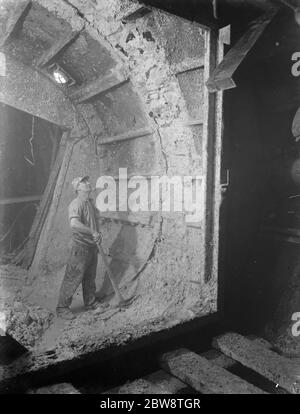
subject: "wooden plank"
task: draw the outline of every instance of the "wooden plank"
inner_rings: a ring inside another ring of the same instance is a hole
[[[43,197],[40,195],[32,195],[34,196],[29,196],[19,197],[9,198],[0,200],[0,205],[4,205],[30,202],[34,201],[38,201]]]
[[[181,62],[177,63],[171,65],[171,69],[176,75],[190,71],[195,70],[202,68],[204,68],[204,57],[198,57],[194,58],[188,58]]]
[[[46,252],[49,247],[49,236],[57,211],[63,188],[65,182],[65,178],[68,170],[72,155],[74,146],[85,137],[84,136],[76,139],[68,140],[64,148],[63,160],[61,162],[61,167],[60,167],[52,197],[51,202],[48,209],[47,216],[44,222],[43,228],[40,232],[38,240],[38,246],[35,252],[35,256],[31,258],[32,267],[31,269],[34,274],[36,263],[38,263],[40,258],[45,257]],[[34,259],[37,258],[37,261]]]
[[[245,366],[255,371],[261,375],[277,384],[286,390],[294,394],[300,394],[300,378],[299,374],[300,370],[300,364],[281,356],[257,343],[251,341],[241,335],[234,333],[228,333],[215,338],[213,342],[214,347],[220,350],[225,354]]]
[[[138,226],[145,227],[154,228],[154,226],[149,224],[123,219],[111,217],[106,217],[100,216],[100,221],[103,223],[119,223],[130,226],[134,227]]]
[[[27,0],[23,1],[17,0],[19,1],[7,1],[0,5],[3,7],[9,7],[8,15],[5,24],[1,29],[0,40],[0,47],[3,47],[6,43],[17,27],[19,22],[26,16],[30,8],[31,1]]]
[[[22,263],[22,267],[27,268],[31,265],[38,241],[40,235],[50,206],[57,178],[60,170],[64,155],[68,138],[71,131],[66,131],[63,135],[61,141],[58,153],[53,167],[52,168],[48,182],[38,210],[36,215],[30,232],[28,241],[24,249],[13,261],[16,265]]]
[[[78,31],[74,32],[72,31],[66,35],[62,38],[60,39],[49,49],[35,62],[36,66],[41,67],[46,65],[52,61],[60,53],[67,47],[76,39],[80,32]]]
[[[196,119],[190,120],[184,123],[185,126],[193,126],[202,125],[204,121],[203,118],[198,118],[200,119]]]
[[[181,381],[177,378],[165,371],[160,370],[146,376],[140,380],[135,381],[131,383],[120,386],[113,388],[103,394],[128,394],[141,393],[141,390],[146,390],[142,393],[156,394],[169,394],[188,393],[192,390],[187,384]],[[142,380],[144,382],[138,382]]]
[[[141,128],[143,129],[139,129],[120,134],[114,136],[101,138],[100,136],[97,144],[101,145],[110,144],[118,142],[132,139],[141,138],[145,136],[150,135],[154,133],[152,129],[146,128]]]
[[[261,390],[237,376],[232,374],[224,369],[210,362],[206,359],[186,349],[181,349],[176,351],[168,353],[162,356],[161,361],[161,368],[180,379],[182,381],[189,385],[197,391],[206,394],[265,394],[265,392]]]
[[[8,55],[3,54],[6,64],[6,76],[0,76],[0,101],[6,105],[8,105],[34,116],[44,119],[58,126],[67,127],[74,125],[76,117],[74,111],[74,107],[63,91],[54,84],[53,80],[48,79],[44,74],[12,58]]]
[[[125,83],[129,81],[129,78],[116,71],[114,72],[102,77],[88,83],[77,89],[76,91],[69,95],[70,99],[74,102],[78,104],[86,101],[97,95],[107,92],[114,88],[120,87]]]
[[[212,7],[201,7],[199,4],[199,12],[195,14],[187,7],[180,7],[180,17],[188,21],[198,27],[203,28],[208,30],[213,29],[218,29],[220,25],[220,20],[214,18],[212,10]],[[158,2],[149,1],[145,2],[148,7],[149,2],[153,12],[159,13],[168,14],[174,17],[174,11],[176,16],[176,12],[177,6],[174,7],[173,1],[162,1],[157,4]]]
[[[226,369],[232,368],[233,366],[237,364],[237,362],[233,359],[225,355],[221,352],[215,349],[211,349],[211,350],[205,352],[200,355],[204,357],[214,364]],[[247,336],[247,338],[255,343],[259,344],[267,349],[271,349],[272,345],[267,341],[261,338],[259,338],[255,336]]]
[[[152,11],[151,8],[150,8],[138,3],[130,3],[123,11],[116,16],[116,20],[119,21],[133,21],[144,16]]]
[[[228,52],[222,61],[213,72],[206,83],[209,92],[214,92],[234,88],[236,85],[232,78],[236,70],[242,62],[273,18],[277,12],[277,7],[261,15],[257,20],[253,21],[250,27],[246,32]]]
[[[231,27],[232,26],[228,25],[220,29],[219,32],[219,43],[223,45],[226,44],[226,45],[230,45],[231,43]],[[222,53],[223,55],[223,52]],[[223,56],[222,57],[223,59]]]
[[[51,386],[46,386],[35,389],[31,389],[26,393],[29,394],[81,394],[72,384],[66,383],[58,383],[60,384],[49,385]]]
[[[219,164],[220,150],[217,145],[217,127],[216,123],[217,111],[217,98],[216,94],[209,94],[207,88],[204,88],[203,127],[203,142],[206,149],[206,155],[203,160],[203,171],[206,171],[206,176],[205,203],[206,207],[205,234],[205,241],[206,251],[204,268],[205,280],[206,284],[213,276],[214,272],[217,272],[217,261],[214,262],[215,258],[214,250],[218,248],[218,238],[216,238],[216,230],[215,213],[219,211],[219,203],[216,197],[216,180],[218,176],[216,168]],[[212,29],[207,33],[206,44],[204,79],[207,80],[218,63],[218,32]]]
[[[114,388],[103,394],[168,394],[167,390],[156,385],[145,379],[141,378],[136,380],[129,383],[127,383],[119,387]]]
[[[145,377],[147,380],[154,384],[158,387],[167,391],[167,393],[171,394],[175,394],[182,393],[187,390],[188,386],[177,378],[162,370],[160,370],[156,372]]]

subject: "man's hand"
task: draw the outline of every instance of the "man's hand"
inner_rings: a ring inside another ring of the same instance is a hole
[[[97,232],[93,232],[92,236],[95,243],[97,244],[101,244],[102,242],[102,237],[101,233]]]

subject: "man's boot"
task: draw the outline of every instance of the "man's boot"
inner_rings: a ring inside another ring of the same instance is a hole
[[[56,313],[58,318],[61,318],[67,320],[71,320],[75,319],[75,316],[69,308],[65,308],[61,309],[57,309]]]
[[[99,310],[101,312],[105,310],[109,307],[109,304],[107,303],[99,303],[96,299],[91,305],[85,306],[85,308],[87,311],[92,310]]]

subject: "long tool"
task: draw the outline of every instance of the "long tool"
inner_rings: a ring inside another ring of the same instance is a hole
[[[127,299],[124,298],[121,293],[118,286],[114,280],[114,277],[110,269],[110,267],[106,256],[103,250],[101,243],[97,243],[98,251],[100,255],[103,260],[105,266],[112,286],[115,293],[115,298],[116,300],[115,307],[120,307],[128,305],[134,298],[134,297]],[[95,136],[94,137],[95,155],[96,155],[99,167],[99,171],[101,171],[101,163],[98,151],[97,142],[99,137]]]
[[[128,301],[122,295],[117,284],[116,283],[114,279],[114,277],[109,266],[109,264],[106,256],[103,250],[101,243],[97,243],[98,251],[103,261],[107,271],[109,279],[113,288],[115,294],[116,302],[116,307],[119,307],[125,305]]]

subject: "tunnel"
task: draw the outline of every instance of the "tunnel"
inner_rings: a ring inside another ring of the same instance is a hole
[[[266,338],[279,353],[299,357],[299,345],[291,330],[299,301],[298,218],[299,96],[298,78],[291,71],[300,30],[292,11],[268,1],[258,2],[226,0],[215,9],[206,2],[184,2],[79,0],[6,0],[1,3],[0,86],[1,147],[0,244],[1,254],[0,277],[0,328],[9,339],[7,347],[23,347],[23,357],[5,362],[0,388],[11,383],[22,387],[23,376],[36,385],[58,375],[68,382],[67,372],[104,361],[109,372],[111,360],[129,349],[133,354],[129,363],[139,365],[134,356],[152,344],[164,347],[186,344],[202,351],[214,331],[234,330],[246,335],[254,333]],[[106,312],[84,310],[81,288],[76,291],[71,307],[76,319],[65,322],[56,317],[56,308],[71,246],[71,231],[68,220],[68,207],[76,195],[72,183],[76,176],[90,178],[98,211],[104,258],[98,260],[96,283],[97,300],[110,306]],[[110,275],[130,305],[119,309]],[[240,60],[239,39],[250,39],[248,49]],[[235,71],[229,77],[221,72],[223,62]],[[230,52],[238,56],[236,68],[230,61]],[[157,179],[160,184],[157,198],[153,197]]]

